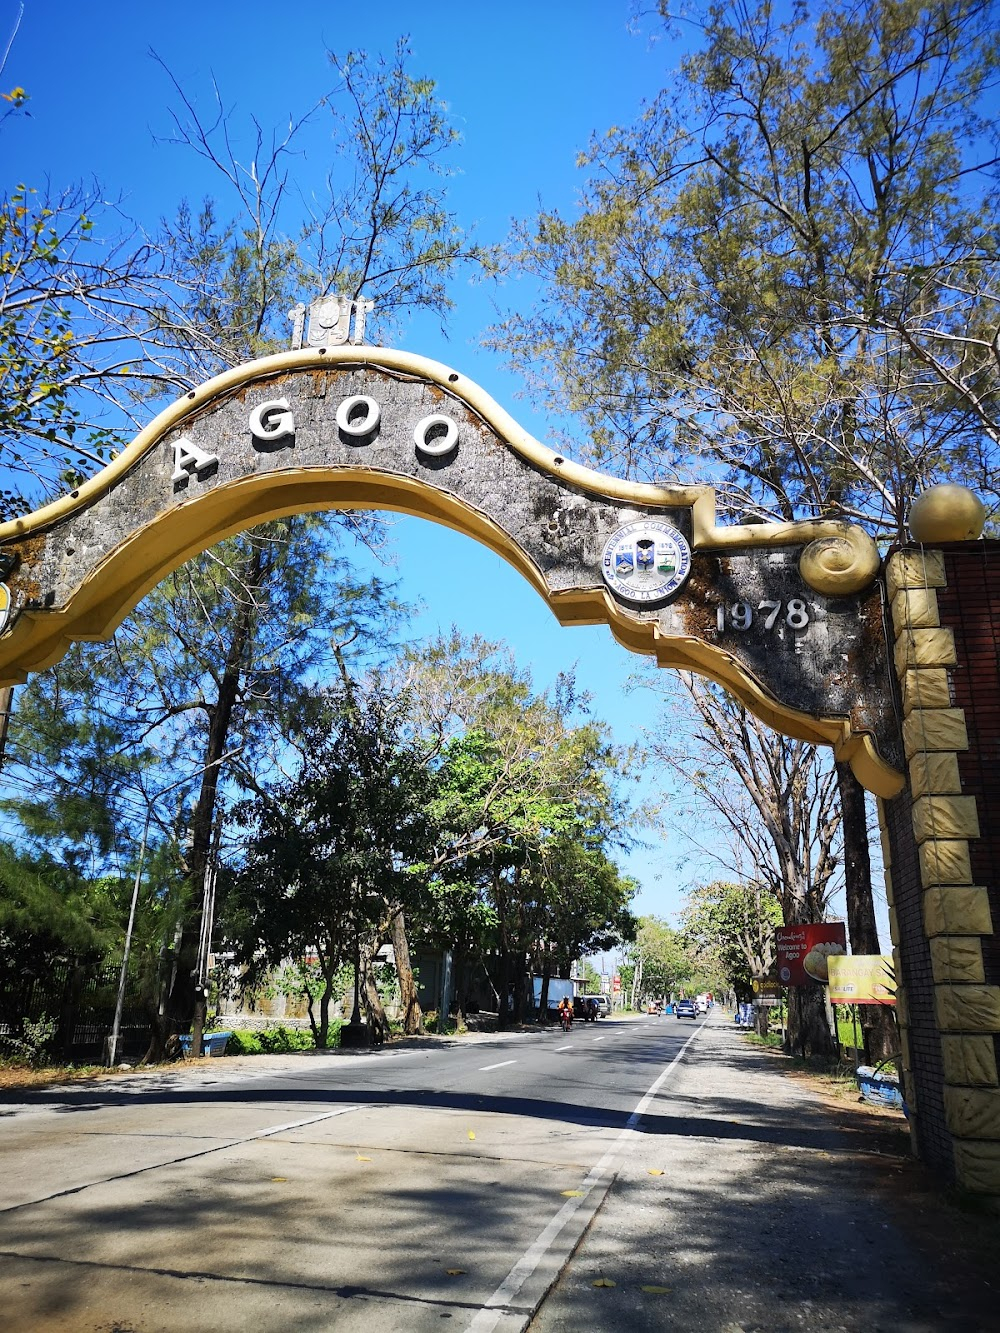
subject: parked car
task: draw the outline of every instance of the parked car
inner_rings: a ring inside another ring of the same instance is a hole
[[[593,1002],[596,997],[584,996],[576,996],[573,1001],[574,1017],[589,1022],[596,1022],[599,1014],[596,1006]]]
[[[675,1002],[674,1011],[676,1018],[685,1017],[693,1019],[697,1018],[697,1006],[694,999],[680,999]]]
[[[609,996],[604,994],[587,997],[596,1002],[598,1010],[599,1017],[605,1017],[610,1016],[612,1009],[611,1001]]]

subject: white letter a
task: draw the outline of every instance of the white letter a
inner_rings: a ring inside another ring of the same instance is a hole
[[[176,483],[187,479],[193,471],[199,473],[211,465],[218,462],[218,456],[207,453],[185,437],[173,443],[174,457],[174,470],[170,480]]]

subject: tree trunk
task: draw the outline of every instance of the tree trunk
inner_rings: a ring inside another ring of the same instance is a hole
[[[394,915],[392,921],[392,938],[396,969],[400,987],[403,1032],[406,1036],[424,1032],[423,1013],[419,1002],[417,987],[412,968],[403,910],[401,907]]]
[[[372,966],[373,952],[371,948],[361,948],[361,968],[363,983],[363,1001],[370,1027],[378,1029],[379,1037],[384,1038],[390,1034],[390,1028],[381,999],[376,986]]]
[[[833,1062],[836,1052],[827,1016],[825,989],[816,983],[809,986],[793,987],[789,989],[787,1049],[793,1054],[807,1058],[819,1058]]]
[[[516,955],[515,965],[512,969],[513,993],[513,1008],[512,1019],[515,1024],[524,1023],[526,1015],[526,1003],[525,980],[528,972],[529,956],[528,950],[522,945]]]
[[[13,709],[13,686],[7,686],[0,689],[0,769],[3,765],[10,719]]]
[[[459,1029],[463,1029],[466,1024],[465,1004],[466,1000],[466,958],[465,949],[457,943],[453,953],[453,976],[455,1015],[456,1024]]]
[[[836,766],[843,821],[844,859],[848,930],[852,953],[867,955],[881,953],[875,915],[871,879],[871,868],[864,791],[847,763],[838,762]],[[888,1058],[899,1048],[892,1013],[881,1006],[861,1005],[861,1025],[866,1060],[872,1064]]]
[[[320,998],[320,1015],[318,1032],[314,1029],[314,1040],[318,1049],[327,1049],[329,1040],[329,1017],[330,1005],[333,989],[333,975],[326,975],[324,979],[324,988]],[[312,1022],[311,1010],[310,1009],[310,1018]]]
[[[173,1030],[190,1022],[194,1010],[196,978],[194,974],[201,928],[202,902],[194,900],[194,894],[201,891],[209,865],[220,775],[218,762],[225,752],[239,695],[255,613],[253,602],[248,597],[241,604],[233,625],[215,701],[207,706],[210,730],[201,763],[214,766],[205,768],[191,823],[191,848],[187,866],[187,880],[193,891],[178,953],[178,964],[167,1004],[167,1017]],[[243,582],[247,588],[259,587],[264,576],[264,555],[260,546],[255,546],[244,571]]]
[[[499,1005],[498,1026],[501,1030],[509,1028],[515,1020],[515,1002],[513,980],[513,958],[509,949],[501,944],[499,960],[499,977],[498,998]]]
[[[54,1043],[62,1052],[65,1060],[69,1062],[72,1056],[72,1050],[81,994],[85,978],[85,970],[82,965],[74,961],[69,968],[61,1007],[58,1027]]]
[[[638,1003],[638,996],[642,987],[643,958],[641,952],[637,952],[636,959],[633,969],[633,976],[631,1000],[631,1010],[636,1011]]]

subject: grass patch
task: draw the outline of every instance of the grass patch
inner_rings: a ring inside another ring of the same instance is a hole
[[[762,1037],[754,1031],[746,1031],[742,1034],[750,1044],[773,1049],[781,1049],[783,1043],[780,1033],[769,1033]]]

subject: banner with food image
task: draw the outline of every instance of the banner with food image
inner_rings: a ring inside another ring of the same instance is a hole
[[[847,955],[831,957],[828,964],[829,976],[829,995],[832,1003],[895,1005],[896,982],[892,957],[884,955]]]
[[[779,927],[776,931],[777,971],[781,986],[802,986],[814,984],[829,984],[829,957],[846,955],[846,928],[843,922],[833,922]]]

